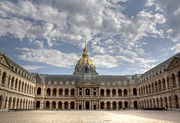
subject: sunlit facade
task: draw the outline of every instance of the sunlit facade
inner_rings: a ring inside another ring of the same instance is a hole
[[[34,73],[30,73],[22,67],[16,63],[4,54],[0,53],[0,110],[19,109],[40,109],[44,110],[48,109],[71,110],[84,110],[82,109],[91,110],[103,110],[107,109],[109,110],[132,109],[162,109],[166,107],[169,109],[179,109],[180,105],[180,53],[172,57],[148,71],[143,74],[122,76],[100,75],[96,72],[96,68],[94,62],[90,59],[88,55],[88,51],[85,44],[82,56],[78,61],[75,67],[73,75],[51,75]]]

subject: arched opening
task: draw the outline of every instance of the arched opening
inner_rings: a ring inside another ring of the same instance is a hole
[[[70,103],[70,108],[73,109],[75,109],[75,103],[73,102]]]
[[[168,108],[168,104],[167,97],[164,97],[164,99],[165,107]]]
[[[51,94],[51,89],[49,87],[47,90],[47,96],[50,96]]]
[[[59,96],[60,96],[64,95],[63,94],[62,95],[63,91],[62,89],[59,89]]]
[[[18,81],[17,77],[16,79],[15,84],[15,89],[17,89]]]
[[[161,88],[161,80],[159,80],[158,83],[159,89],[158,87],[159,91],[163,90]]]
[[[86,96],[89,96],[90,94],[90,89],[86,89]]]
[[[57,91],[54,87],[53,92],[53,96],[56,96],[57,92]]]
[[[128,108],[128,102],[126,100],[124,103],[124,108]]]
[[[112,91],[112,95],[115,96],[116,96],[116,90],[114,88]]]
[[[123,108],[122,107],[122,103],[123,102],[119,101],[119,109]]]
[[[56,109],[56,102],[54,100],[52,103],[52,109]]]
[[[6,77],[7,76],[6,72],[3,72],[2,81],[2,85],[5,85]]]
[[[179,108],[179,102],[178,97],[179,96],[175,95],[175,107],[178,108]]]
[[[11,84],[11,88],[13,88],[14,84],[14,77],[12,77]]]
[[[62,102],[60,102],[62,101],[58,102],[58,109],[62,109]]]
[[[172,83],[173,87],[176,87],[176,79],[174,74],[171,75],[172,79]]]
[[[12,98],[10,96],[9,100],[9,104],[8,107],[9,105],[8,109],[11,109],[12,103]]]
[[[18,89],[20,92],[21,86],[21,80],[19,80],[19,85]]]
[[[75,96],[75,89],[71,89],[71,96]]]
[[[152,93],[154,93],[154,83],[152,83]]]
[[[68,102],[65,102],[64,105],[64,109],[68,109]]]
[[[3,96],[1,94],[0,99],[0,109],[2,109]]]
[[[101,89],[100,94],[102,96],[104,96],[104,89]]]
[[[107,102],[107,109],[110,110],[111,109],[110,102]]]
[[[117,109],[116,108],[116,102],[114,100],[113,105],[113,110]]]
[[[124,97],[127,97],[128,96],[127,91],[127,89],[124,89]]]
[[[137,94],[137,89],[135,88],[133,88],[133,95],[136,96]]]
[[[161,96],[160,101],[160,108],[163,108],[163,100]]]
[[[37,90],[37,95],[40,95],[41,93],[41,88],[39,86]]]
[[[50,109],[50,102],[48,100],[46,103],[46,109]]]
[[[169,81],[169,77],[166,78],[167,84],[167,85],[168,90],[170,86]]]
[[[16,104],[15,106],[16,100],[16,98],[13,98],[13,105],[12,109],[16,109],[15,108]]]
[[[87,100],[86,105],[86,109],[89,110],[90,108],[90,104]]]
[[[110,91],[111,90],[107,89],[106,94],[108,96],[110,96]]]
[[[101,102],[100,105],[100,109],[104,109],[104,102]]]
[[[118,96],[121,97],[122,95],[122,90],[120,89],[118,89]]]
[[[172,108],[172,100],[170,95],[169,98],[169,108]]]
[[[40,101],[36,101],[36,109],[40,109]]]
[[[134,101],[134,109],[137,109],[138,108],[138,104],[137,101]]]
[[[163,90],[167,90],[166,89],[165,79],[163,77],[162,82],[162,84],[163,88],[162,86]]]
[[[65,89],[65,96],[68,96],[69,94],[69,90],[67,89]]]
[[[155,91],[157,92],[158,91],[157,84],[157,80],[155,83]]]

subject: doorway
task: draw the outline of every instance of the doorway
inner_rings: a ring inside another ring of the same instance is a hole
[[[86,102],[86,109],[89,110],[90,109],[90,105],[89,102]]]

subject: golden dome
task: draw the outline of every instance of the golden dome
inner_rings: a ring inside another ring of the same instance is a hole
[[[88,52],[86,44],[86,41],[85,43],[85,47],[84,47],[82,56],[78,61],[75,68],[74,74],[81,74],[88,73],[97,74],[96,71],[95,65],[93,61],[88,57]]]

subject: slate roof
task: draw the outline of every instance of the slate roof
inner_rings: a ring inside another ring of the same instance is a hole
[[[135,75],[133,76],[129,76],[131,75],[125,76],[113,76],[107,75],[109,76],[103,75],[94,75],[90,76],[89,75],[90,79],[83,78],[86,76],[80,75],[54,75],[40,74],[34,73],[32,74],[36,79],[38,84],[39,83],[44,82],[46,83],[51,82],[51,84],[55,82],[56,81],[58,83],[63,82],[65,85],[65,81],[66,83],[67,81],[71,83],[73,80],[76,83],[86,80],[91,80],[95,82],[100,84],[102,82],[106,83],[110,83],[111,84],[115,82],[115,83],[120,82],[123,84],[125,84],[124,81],[126,81],[128,85],[132,79],[136,84],[138,81],[138,77],[140,77]]]
[[[10,69],[19,74],[20,74],[20,70],[21,72],[22,73],[27,74],[32,77],[33,77],[30,72],[29,72],[24,68],[18,64],[6,55],[5,54],[0,52],[0,55],[3,55],[7,61],[10,66]]]
[[[152,73],[153,72],[154,73],[155,71],[155,73],[159,72],[159,68],[161,72],[161,73],[166,71],[167,68],[169,64],[170,64],[174,57],[179,57],[180,59],[180,53],[177,54],[173,56],[161,63],[149,70],[141,75],[141,77],[147,76],[148,75]]]

